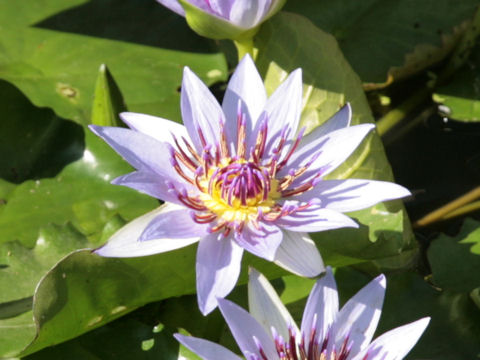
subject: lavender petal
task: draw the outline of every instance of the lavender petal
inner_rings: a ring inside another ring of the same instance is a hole
[[[216,232],[205,237],[200,241],[197,252],[196,274],[197,294],[199,307],[204,316],[214,310],[218,304],[217,299],[222,298],[229,294],[235,285],[240,272],[242,254],[244,250],[229,238],[224,238]]]
[[[295,274],[306,277],[312,277],[317,276],[325,270],[324,264],[319,252],[314,243],[311,239],[308,234],[300,232],[292,232],[284,229],[283,234],[283,239],[276,252],[274,262],[283,268]]]
[[[191,237],[171,238],[160,238],[146,242],[138,241],[141,235],[154,218],[159,216],[178,211],[181,207],[171,204],[166,204],[158,208],[133,220],[117,231],[109,240],[105,245],[94,251],[97,254],[106,257],[129,257],[146,256],[169,251],[190,245],[200,240],[200,237],[191,233]],[[184,207],[183,211],[187,211]]]

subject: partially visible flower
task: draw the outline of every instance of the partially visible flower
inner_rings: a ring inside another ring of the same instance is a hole
[[[199,241],[196,269],[199,307],[205,315],[217,307],[217,298],[226,296],[233,288],[239,275],[241,259],[244,250],[278,264],[291,272],[308,277],[318,276],[324,269],[322,259],[307,233],[347,227],[359,227],[354,221],[342,213],[367,208],[379,202],[410,195],[407,189],[392,183],[359,179],[329,180],[322,179],[348,158],[375,125],[365,124],[349,127],[352,109],[347,105],[322,126],[303,137],[304,129],[298,129],[302,103],[301,70],[294,71],[268,99],[261,79],[251,58],[247,55],[239,65],[230,81],[221,107],[208,89],[189,69],[185,68],[181,94],[181,109],[185,126],[167,120],[140,114],[124,113],[120,115],[132,130],[110,127],[90,126],[93,130],[138,170],[113,180],[114,184],[128,186],[173,204],[140,217],[115,234],[97,253],[103,256],[120,257],[144,256],[180,248]]]
[[[345,304],[340,311],[336,283],[329,267],[326,275],[317,281],[307,301],[302,320],[300,330],[266,278],[254,270],[250,272],[249,288],[249,300],[250,314],[230,301],[219,298],[219,307],[240,349],[247,360],[400,360],[404,358],[422,335],[431,318],[427,317],[392,330],[371,341],[379,320],[385,292],[386,277],[381,275],[369,283]],[[198,338],[175,334],[176,339],[205,360],[239,360],[240,358],[229,350],[217,344]]]
[[[239,40],[252,37],[258,30],[259,25],[280,10],[286,0],[156,0],[178,14],[185,17],[191,28],[199,34],[206,37],[217,39],[226,39]]]

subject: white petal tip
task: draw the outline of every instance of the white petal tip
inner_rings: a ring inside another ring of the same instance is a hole
[[[253,67],[254,65],[254,63],[252,58],[249,53],[248,53],[244,55],[239,64],[239,65],[245,63],[243,62],[247,62],[250,63]]]
[[[94,133],[99,136],[100,136],[99,132],[100,132],[102,127],[97,125],[90,124],[89,126],[88,124],[88,128]]]
[[[212,312],[219,304],[217,300],[211,299],[208,300],[204,302],[203,300],[199,299],[198,300],[199,309],[203,316],[206,316]]]
[[[381,274],[375,278],[375,281],[385,289],[386,287],[386,278],[384,274]]]

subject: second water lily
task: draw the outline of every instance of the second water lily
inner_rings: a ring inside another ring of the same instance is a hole
[[[340,310],[337,289],[331,269],[329,267],[325,276],[317,281],[308,298],[301,323],[301,328],[298,328],[293,319],[266,278],[254,270],[250,272],[249,291],[249,302],[250,314],[230,301],[223,299],[219,300],[221,311],[241,351],[247,360],[402,360],[416,343],[429,323],[430,318],[424,318],[389,331],[371,342],[380,317],[385,292],[386,280],[382,274],[372,281],[351,298]],[[177,340],[206,360],[241,360],[233,352],[217,344],[198,338],[176,334]]]

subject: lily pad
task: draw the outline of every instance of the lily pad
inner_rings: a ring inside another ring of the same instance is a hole
[[[297,67],[302,68],[304,87],[304,105],[301,123],[310,130],[328,119],[346,102],[350,102],[353,110],[353,124],[374,122],[371,114],[360,80],[343,56],[334,37],[317,28],[305,17],[289,13],[281,13],[263,26],[256,39],[255,45],[258,50],[256,61],[265,79],[267,90],[271,93],[287,75]],[[400,201],[393,201],[350,214],[364,225],[360,231],[356,229],[344,229],[312,234],[327,263],[340,266],[367,260],[393,257],[407,250],[405,259],[399,263],[395,260],[383,262],[383,266],[395,267],[406,264],[414,254],[416,246],[406,213]],[[379,136],[374,131],[345,163],[329,175],[328,178],[358,178],[393,181],[393,176]]]
[[[35,325],[32,319],[33,294],[36,286],[41,277],[58,261],[64,256],[76,249],[89,247],[87,239],[69,224],[64,226],[52,225],[40,230],[35,247],[31,249],[26,248],[18,242],[5,243],[0,245],[0,287],[2,291],[0,295],[0,356],[13,356],[25,347],[32,339],[35,333]]]
[[[136,31],[132,41],[139,39],[144,32],[150,38],[178,29],[170,22],[165,22],[161,15],[165,11],[158,3],[142,1],[130,1],[127,5],[115,6],[116,2],[111,1],[101,14],[108,13],[108,22],[91,24],[91,14],[100,13],[88,4],[70,9],[73,13],[65,14],[65,5],[55,0],[45,1],[47,9],[40,12],[46,15],[50,12],[64,10],[63,14],[76,24],[90,25],[82,28],[97,29],[101,23],[101,28],[93,38],[92,34],[83,35],[75,34],[75,27],[68,32],[62,32],[62,21],[49,19],[37,24],[33,27],[5,26],[0,33],[0,77],[13,83],[36,105],[51,107],[57,115],[84,124],[90,123],[91,101],[96,78],[96,71],[101,64],[107,64],[122,90],[128,110],[163,116],[172,119],[180,119],[178,103],[183,66],[189,65],[208,85],[220,80],[225,80],[227,71],[223,54],[211,53],[208,43],[203,42],[202,52],[189,52],[123,42],[125,29],[126,24],[118,21],[130,11],[129,17],[131,23],[137,13],[140,20],[157,14],[157,25],[152,28],[146,21],[134,21]],[[0,10],[3,17],[17,18],[22,16],[22,7],[28,7],[29,1],[19,5],[9,1],[1,1]],[[20,24],[39,19],[34,15],[32,10],[25,10],[27,19],[19,20]],[[146,17],[141,15],[152,6],[159,9]],[[189,29],[183,20],[179,18],[179,26]],[[101,7],[100,2],[90,2]],[[167,18],[174,16],[173,20],[179,17],[169,14]],[[159,26],[163,29],[155,33]]]
[[[433,278],[434,284],[443,289],[459,292],[469,292],[480,286],[480,254],[480,222],[467,218],[464,223],[459,233],[453,237],[443,234],[434,239],[428,250],[428,259],[432,269]]]
[[[35,290],[33,313],[37,328],[37,334],[34,341],[26,348],[22,355],[30,354],[48,346],[54,345],[78,336],[103,325],[143,305],[151,302],[195,292],[195,277],[194,270],[196,246],[192,245],[175,251],[146,257],[121,259],[113,258],[104,258],[85,250],[76,251],[65,258],[49,271],[42,279]],[[282,275],[286,272],[275,265],[247,254],[243,262],[252,264],[267,276],[274,278]],[[244,265],[238,284],[245,284],[247,280],[247,272]]]
[[[125,359],[148,360],[160,359],[165,360],[177,360],[188,354],[188,359],[200,359],[191,356],[191,353],[174,339],[173,335],[177,330],[159,324],[155,326],[149,325],[134,315],[120,319],[80,337],[59,345],[45,349],[23,359],[28,360],[59,359],[68,356],[69,359],[94,360],[110,360]]]
[[[0,215],[0,243],[17,239],[27,246],[32,246],[39,229],[49,223],[62,224],[69,221],[84,234],[98,239],[106,222],[116,214],[120,214],[124,219],[131,219],[151,209],[158,204],[156,200],[127,188],[113,186],[109,183],[113,178],[129,171],[130,167],[105,144],[94,135],[86,132],[86,146],[81,159],[69,165],[53,179],[28,180],[18,186],[9,194],[7,202]]]
[[[13,189],[15,185],[29,179],[35,179],[55,176],[65,166],[81,157],[84,146],[84,137],[82,128],[78,125],[60,118],[49,109],[43,109],[35,107],[16,87],[6,81],[0,80],[0,92],[2,96],[0,101],[3,117],[0,123],[0,151],[2,155],[0,159],[0,178],[13,184],[9,185],[1,184],[0,188],[8,187]],[[0,196],[6,200],[9,190]]]
[[[305,0],[301,1],[289,1],[284,10],[296,12],[305,16],[314,22],[317,27],[335,36],[346,58],[368,89],[387,85],[393,81],[416,73],[441,60],[452,50],[475,11],[479,2],[475,0],[467,0],[459,2],[455,0],[426,0],[422,1],[408,0],[371,0],[361,1],[349,0],[331,1]],[[325,53],[321,56],[330,57],[330,53]]]
[[[469,59],[461,69],[453,75],[452,80],[447,84],[438,88],[433,95],[433,100],[439,104],[439,110],[441,114],[451,119],[468,122],[476,122],[480,121],[480,70],[479,66],[480,56],[480,45],[477,44],[473,50]]]

